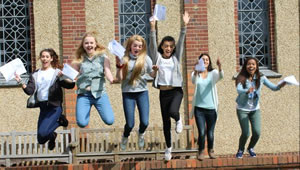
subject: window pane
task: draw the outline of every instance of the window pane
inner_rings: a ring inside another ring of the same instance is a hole
[[[119,22],[120,32],[120,42],[123,44],[126,39],[131,36],[135,34],[141,35],[148,43],[148,36],[150,32],[149,17],[150,19],[151,11],[150,0],[119,0],[119,18],[120,24]]]
[[[31,59],[30,38],[29,5],[28,0],[0,0],[0,14],[1,12],[0,21],[0,55],[1,59],[0,61],[0,65],[3,65],[12,60],[16,58],[20,58],[22,60],[27,71],[29,74],[31,71]]]
[[[245,57],[256,57],[259,61],[259,66],[269,68],[269,50],[267,50],[269,47],[269,30],[268,7],[268,0],[238,0],[238,13],[239,47],[240,61],[240,65],[242,65]]]

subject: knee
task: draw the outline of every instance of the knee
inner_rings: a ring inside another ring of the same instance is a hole
[[[148,119],[147,121],[145,121],[142,123],[144,127],[148,127],[149,123]]]
[[[249,131],[245,132],[242,132],[241,137],[248,139],[250,135]]]
[[[105,121],[106,126],[107,125],[112,125],[114,122],[114,118],[112,118]]]
[[[253,131],[253,136],[257,138],[259,138],[261,134],[260,131]]]
[[[213,131],[209,131],[208,134],[208,138],[213,139],[214,137],[214,132]]]
[[[77,125],[82,128],[86,127],[88,125],[88,121],[78,120],[77,121]]]
[[[38,134],[37,139],[39,144],[44,144],[48,141],[47,140],[46,136]]]
[[[127,123],[126,126],[126,128],[132,130],[134,126],[134,123]]]

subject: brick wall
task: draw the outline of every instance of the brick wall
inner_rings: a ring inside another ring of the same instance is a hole
[[[277,68],[277,63],[275,51],[275,11],[274,0],[269,0],[269,30],[270,42],[269,51],[270,49],[271,63],[271,69],[274,71],[278,71]]]
[[[173,159],[168,162],[161,160],[145,160],[137,161],[129,160],[120,162],[112,163],[107,162],[97,163],[96,161],[84,164],[65,164],[61,165],[25,166],[20,166],[7,168],[1,167],[0,170],[10,169],[19,170],[23,170],[27,169],[34,170],[46,170],[50,169],[67,170],[92,170],[96,169],[103,170],[109,169],[116,170],[125,170],[134,169],[138,170],[151,169],[178,169],[230,169],[298,169],[300,165],[300,159],[299,152],[292,153],[268,154],[260,154],[255,158],[245,157],[242,159],[237,159],[232,156],[234,155],[221,156],[216,159],[205,159],[204,161],[200,161],[196,159],[189,159],[185,160],[179,159]]]
[[[34,27],[34,19],[33,4],[33,0],[30,0],[29,2],[29,6],[30,22],[30,41],[31,57],[31,71],[34,71],[36,68],[36,63],[35,46],[35,35],[34,30],[35,32]]]
[[[188,110],[186,110],[186,113],[190,113],[192,104],[192,100],[194,91],[194,87],[191,80],[190,74],[193,68],[195,61],[201,53],[208,53],[209,49],[208,48],[208,34],[207,11],[207,0],[185,0],[184,3],[184,10],[188,12],[190,16],[191,19],[187,27],[186,40],[186,50],[185,54],[186,58],[186,71],[187,75],[185,75],[187,78],[186,82],[188,101]],[[190,121],[189,124],[192,124],[193,121]]]
[[[86,31],[85,14],[85,0],[60,0],[61,10],[61,21],[62,49],[63,63],[71,63],[74,57],[75,51],[80,43],[83,35]],[[71,128],[77,126],[76,123],[75,107],[76,103],[76,96],[74,88],[73,90],[65,90],[65,98],[64,107],[67,118],[69,120],[69,124],[68,128]]]

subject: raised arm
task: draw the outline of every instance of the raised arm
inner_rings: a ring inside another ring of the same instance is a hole
[[[186,31],[186,28],[189,22],[190,18],[190,17],[187,11],[185,11],[185,13],[183,15],[183,27],[181,28],[180,35],[178,41],[176,45],[176,56],[178,60],[179,62],[180,60],[180,59],[183,53],[184,47],[184,43]]]
[[[149,53],[149,55],[152,60],[153,64],[157,64],[156,63],[158,56],[157,44],[156,39],[156,32],[155,28],[156,22],[154,18],[152,21],[150,21],[151,28],[150,35]]]
[[[213,79],[214,83],[213,81],[214,84],[218,82],[219,80],[223,79],[224,75],[224,73],[221,67],[221,63],[219,59],[220,58],[218,58],[216,63],[218,67],[218,72],[217,70],[213,70]]]

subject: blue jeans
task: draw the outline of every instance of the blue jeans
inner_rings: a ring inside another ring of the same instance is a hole
[[[94,105],[105,124],[110,125],[112,125],[114,121],[114,113],[111,106],[109,99],[106,93],[104,93],[98,98],[94,98],[90,92],[86,92],[88,93],[78,95],[77,97],[76,110],[76,120],[79,127],[84,127],[88,125],[90,118],[90,114],[91,106]]]
[[[216,112],[215,109],[207,109],[196,107],[195,108],[195,115],[196,123],[198,130],[199,135],[198,139],[199,151],[201,151],[204,149],[205,145],[205,126],[206,124],[207,133],[208,149],[213,149],[214,139],[214,130],[217,118]]]
[[[144,91],[140,92],[126,92],[122,93],[123,101],[123,106],[126,122],[123,135],[124,137],[128,137],[134,126],[135,122],[135,106],[137,105],[139,113],[140,123],[139,129],[139,133],[144,133],[148,125],[149,119],[149,100],[148,91]]]
[[[39,144],[43,144],[47,142],[49,140],[55,138],[54,132],[60,125],[58,121],[58,120],[62,114],[62,107],[58,106],[60,107],[53,106],[48,104],[48,102],[40,102],[39,104],[40,110],[40,114],[38,120],[38,127],[37,136],[38,142]]]

